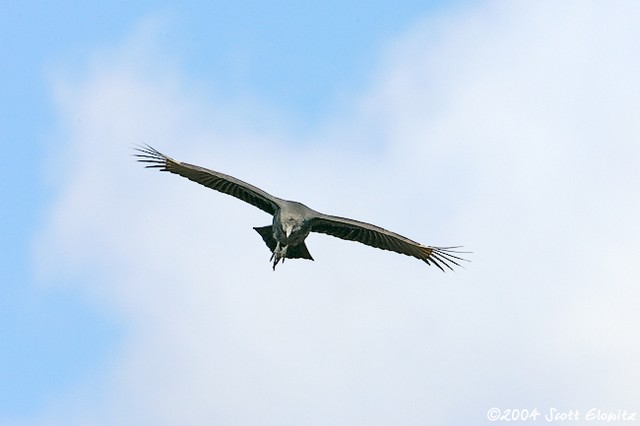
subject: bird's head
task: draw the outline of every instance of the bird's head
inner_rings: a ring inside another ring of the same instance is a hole
[[[285,221],[283,228],[286,238],[288,238],[293,234],[299,232],[301,228],[301,224],[297,221],[293,219],[292,219]]]
[[[296,225],[292,222],[286,222],[284,226],[284,230],[286,238],[289,238],[292,233],[295,226]]]

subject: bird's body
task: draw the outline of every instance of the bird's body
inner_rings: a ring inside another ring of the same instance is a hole
[[[291,250],[293,258],[306,258],[313,260],[306,247],[304,241],[311,231],[311,221],[318,213],[301,203],[292,201],[281,200],[280,207],[274,215],[272,225],[270,228],[271,236],[276,242],[276,247],[272,249],[273,269],[280,260],[284,261],[287,256],[288,251]],[[269,242],[265,241],[269,245]]]
[[[324,214],[310,208],[299,202],[280,199],[256,187],[231,176],[190,164],[177,161],[148,146],[136,148],[138,160],[149,164],[146,166],[177,174],[215,190],[233,196],[257,207],[273,216],[272,225],[254,228],[261,236],[271,251],[274,271],[277,264],[287,258],[299,258],[313,260],[304,242],[311,231],[331,235],[342,239],[356,241],[380,249],[393,251],[420,259],[428,264],[432,263],[444,271],[443,266],[450,269],[462,259],[456,255],[455,247],[437,247],[425,246],[400,235],[375,225],[346,218]]]

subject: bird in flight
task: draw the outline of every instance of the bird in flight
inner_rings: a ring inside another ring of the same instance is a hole
[[[324,214],[310,208],[301,203],[278,198],[252,185],[228,175],[191,164],[178,161],[163,154],[150,146],[146,145],[135,148],[138,161],[145,163],[147,168],[154,168],[176,174],[210,188],[237,198],[258,208],[273,216],[272,225],[254,228],[260,235],[272,253],[270,260],[273,264],[273,271],[280,261],[284,262],[286,258],[295,259],[299,258],[313,260],[305,244],[305,240],[310,232],[323,233],[346,240],[356,241],[373,247],[414,257],[437,267],[444,272],[446,268],[453,270],[452,266],[460,266],[458,262],[466,260],[458,256],[461,252],[456,251],[457,247],[435,247],[422,245],[403,236],[372,224],[347,218]]]

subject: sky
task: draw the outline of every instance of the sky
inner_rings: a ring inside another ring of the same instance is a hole
[[[640,268],[638,264],[640,201],[636,195],[640,175],[640,4],[632,1],[581,1],[285,2],[127,2],[108,5],[64,1],[52,3],[26,2],[0,5],[0,143],[2,147],[0,249],[0,425],[327,425],[460,425],[492,423],[494,414],[510,416],[518,410],[537,410],[539,423],[554,409],[581,413],[573,424],[585,424],[589,410],[640,412]],[[464,245],[470,262],[447,274],[411,258],[315,233],[306,242],[315,261],[289,260],[272,272],[268,249],[251,227],[270,224],[271,217],[257,209],[176,176],[145,169],[133,160],[133,145],[148,143],[171,157],[230,174],[283,198],[300,201],[317,210],[374,223],[431,246]]]

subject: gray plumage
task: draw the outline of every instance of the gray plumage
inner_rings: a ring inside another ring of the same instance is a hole
[[[299,258],[313,260],[305,244],[305,240],[310,232],[323,233],[346,240],[356,241],[379,249],[388,250],[420,259],[430,265],[433,264],[443,271],[445,267],[452,270],[452,265],[460,266],[458,261],[465,260],[457,255],[456,247],[434,247],[422,245],[403,236],[371,224],[351,219],[320,213],[298,202],[280,199],[254,186],[228,175],[198,166],[174,160],[148,145],[136,148],[138,161],[145,163],[147,168],[155,168],[177,174],[207,187],[240,199],[272,215],[273,219],[272,225],[255,228],[271,251],[274,271],[277,264],[287,258]]]

